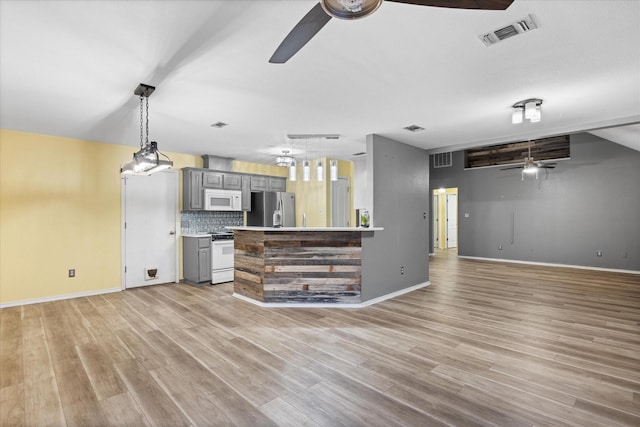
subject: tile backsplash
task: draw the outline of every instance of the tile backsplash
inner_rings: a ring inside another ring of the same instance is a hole
[[[213,231],[225,231],[226,226],[243,226],[243,212],[208,211],[185,211],[181,213],[181,234],[205,233]]]

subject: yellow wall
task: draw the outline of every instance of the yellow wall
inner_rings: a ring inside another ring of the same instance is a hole
[[[317,181],[316,169],[317,165],[317,160],[310,161],[311,171],[311,180],[306,182],[302,180],[302,161],[298,162],[296,182],[287,181],[287,191],[296,193],[296,226],[302,226],[303,222],[303,214],[306,213],[307,227],[326,227],[331,226],[331,184],[329,170],[329,159],[323,157],[324,171],[324,177],[323,181]],[[338,160],[338,175],[348,177],[351,185],[353,187],[354,168],[353,161]],[[351,218],[351,224],[355,224],[355,210],[353,207],[353,191],[350,192]]]
[[[0,129],[0,304],[59,297],[72,294],[95,293],[121,288],[121,199],[120,164],[130,159],[137,147],[125,146]],[[307,226],[328,226],[330,221],[330,181],[317,182],[314,174],[312,182],[302,182],[302,167],[298,167],[298,182],[287,182],[287,190],[297,193],[297,224],[302,225],[302,213],[307,212]],[[277,166],[234,161],[233,170],[238,172],[280,176],[287,176],[287,169]],[[202,167],[201,156],[167,153],[174,163],[175,170],[185,167]],[[353,183],[353,162],[339,161],[340,176],[349,176]],[[70,268],[76,269],[76,278],[67,277]],[[181,174],[179,174],[180,206],[182,198]]]
[[[287,177],[288,175],[288,170],[287,168],[274,165],[254,163],[235,160],[233,162],[232,169],[234,172],[255,174],[262,175],[280,176]]]
[[[0,303],[37,299],[117,288],[121,287],[121,193],[119,167],[122,162],[129,160],[137,147],[124,146],[5,130],[0,130]],[[203,165],[200,157],[167,152],[174,162],[174,168]],[[71,267],[76,269],[76,278],[68,278],[68,271]]]

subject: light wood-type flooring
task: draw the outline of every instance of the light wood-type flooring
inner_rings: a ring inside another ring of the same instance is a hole
[[[517,426],[640,426],[640,275],[463,260],[444,250],[430,259],[431,286],[364,309],[264,309],[232,297],[232,283],[198,288],[182,284],[162,285],[103,295],[1,309],[1,425],[68,426],[400,426],[478,425]]]

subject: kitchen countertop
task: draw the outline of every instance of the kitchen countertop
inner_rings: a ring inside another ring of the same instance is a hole
[[[181,234],[181,237],[200,238],[198,237],[207,237],[211,238],[212,234],[208,233],[184,233],[186,234]]]
[[[366,228],[362,227],[277,227],[279,228],[271,227],[247,226],[235,226],[233,227],[225,227],[230,230],[247,231],[262,231],[289,232],[293,231],[302,232],[306,231],[310,232],[327,231],[325,232],[352,231],[362,232],[371,231],[381,231],[385,229],[382,227],[370,227]]]

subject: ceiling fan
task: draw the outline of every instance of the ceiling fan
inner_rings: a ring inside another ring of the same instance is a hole
[[[269,63],[285,63],[319,32],[322,27],[333,17],[347,20],[360,18],[370,15],[379,8],[384,0],[320,0],[302,19],[292,30],[278,47],[270,59]],[[426,6],[465,9],[506,10],[514,0],[387,0],[395,2]]]
[[[539,169],[551,169],[555,168],[556,163],[543,163],[540,161],[534,161],[534,160],[531,154],[531,142],[529,139],[528,146],[528,156],[525,157],[523,163],[518,165],[499,169],[502,170],[522,169],[522,180],[524,180],[525,174],[535,174],[536,180],[538,177],[538,173]]]

